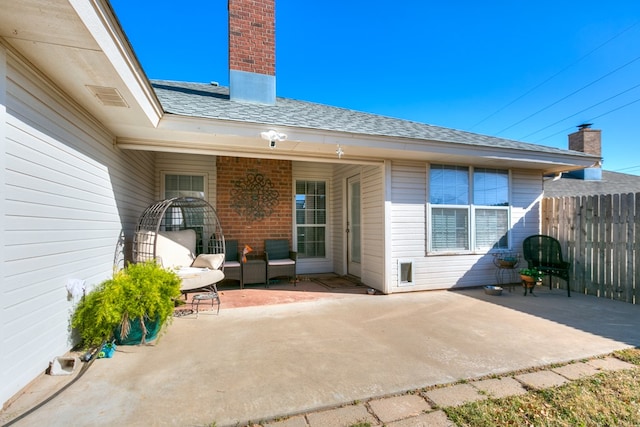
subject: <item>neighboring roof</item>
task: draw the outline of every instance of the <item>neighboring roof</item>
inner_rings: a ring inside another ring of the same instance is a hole
[[[563,174],[561,178],[551,179],[544,180],[544,197],[583,196],[605,194],[613,194],[636,193],[640,192],[640,176],[607,171],[602,170],[602,180],[585,180],[578,178]]]
[[[577,156],[594,157],[583,153],[488,136],[410,121],[309,102],[278,97],[275,105],[230,101],[228,88],[209,84],[180,82],[160,80],[152,80],[151,83],[166,113],[184,116],[254,123],[276,126],[284,126],[367,135],[386,136],[472,145],[504,148],[558,154],[570,153]]]

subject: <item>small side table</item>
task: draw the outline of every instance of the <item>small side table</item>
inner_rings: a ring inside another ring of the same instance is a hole
[[[244,285],[248,284],[252,284],[263,283],[266,285],[266,262],[262,259],[247,259],[247,261],[242,263],[242,281]]]

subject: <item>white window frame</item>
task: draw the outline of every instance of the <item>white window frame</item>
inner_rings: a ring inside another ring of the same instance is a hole
[[[208,174],[203,172],[195,172],[173,171],[162,171],[160,181],[161,199],[167,199],[166,192],[167,192],[166,185],[166,176],[181,176],[198,177],[202,177],[203,181],[203,194],[202,198],[208,201]]]
[[[323,226],[325,231],[324,236],[325,242],[324,240],[325,251],[324,256],[305,256],[299,252],[298,255],[299,259],[310,260],[327,260],[330,256],[330,229],[329,225],[330,221],[329,214],[330,216],[329,197],[330,195],[329,180],[324,178],[300,177],[295,177],[293,180],[293,238],[296,250],[298,247],[298,227],[314,227]],[[324,192],[325,202],[325,224],[311,224],[299,225],[297,222],[297,198],[297,183],[302,181],[307,182],[320,182],[324,183],[325,193]]]
[[[480,167],[477,169],[490,169],[507,171],[508,177],[508,206],[494,206],[478,205],[474,204],[473,196],[474,192],[474,172],[476,168],[472,166],[454,165],[447,165],[467,168],[469,176],[468,195],[469,204],[464,205],[440,204],[431,204],[430,191],[431,163],[427,167],[427,174],[426,221],[427,255],[449,255],[480,254],[510,250],[512,247],[512,228],[511,224],[512,212],[512,173],[510,169]],[[456,209],[467,210],[468,217],[467,232],[468,249],[437,250],[433,249],[433,231],[432,222],[433,218],[432,211],[437,208],[448,209]],[[507,213],[507,248],[481,248],[477,247],[476,222],[476,212],[480,210],[505,210]]]

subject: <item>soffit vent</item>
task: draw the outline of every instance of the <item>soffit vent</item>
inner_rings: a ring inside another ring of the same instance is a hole
[[[87,87],[92,93],[102,104],[106,106],[119,107],[129,107],[127,103],[116,88],[90,85],[87,85]]]

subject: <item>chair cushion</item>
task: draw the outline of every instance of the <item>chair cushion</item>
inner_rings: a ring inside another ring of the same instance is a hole
[[[274,266],[281,265],[291,265],[295,264],[295,261],[291,259],[287,258],[288,259],[279,259],[271,260],[270,258],[268,265]]]
[[[199,254],[193,262],[191,266],[194,267],[200,267],[215,270],[220,268],[224,260],[224,254]]]
[[[196,234],[194,230],[190,229],[175,231],[163,231],[158,234],[156,244],[156,256],[160,258],[163,267],[168,268],[178,268],[191,266],[195,257]]]
[[[186,267],[176,271],[176,272],[181,279],[181,290],[184,291],[203,288],[216,283],[224,279],[224,273],[220,270],[211,270],[204,268]]]

